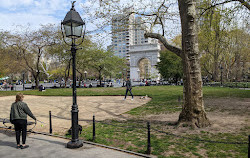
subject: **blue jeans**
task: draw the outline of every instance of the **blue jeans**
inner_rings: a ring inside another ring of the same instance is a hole
[[[126,89],[126,92],[124,100],[125,99],[126,99],[128,91],[129,91],[132,97],[133,100],[133,95],[131,90],[133,89]]]

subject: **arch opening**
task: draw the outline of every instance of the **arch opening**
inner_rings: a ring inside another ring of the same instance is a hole
[[[150,60],[146,58],[143,58],[139,60],[137,65],[138,67],[138,75],[140,79],[149,79],[151,74],[151,64]]]

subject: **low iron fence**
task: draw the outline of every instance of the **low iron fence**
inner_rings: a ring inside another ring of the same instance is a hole
[[[209,140],[194,138],[187,137],[178,135],[164,131],[159,130],[151,127],[151,123],[149,122],[145,122],[146,124],[147,125],[143,127],[135,126],[123,126],[110,123],[102,121],[98,121],[96,120],[94,114],[92,120],[83,119],[79,119],[79,121],[85,121],[91,123],[92,121],[92,141],[95,141],[97,136],[96,133],[96,123],[104,124],[106,125],[118,127],[125,128],[131,128],[135,129],[136,128],[145,129],[145,130],[147,134],[147,140],[145,143],[147,148],[145,153],[150,155],[151,153],[151,131],[152,131],[165,134],[169,136],[178,137],[176,138],[181,138],[194,141],[211,143],[226,144],[233,144],[244,145],[248,144],[248,158],[250,155],[250,134],[248,137],[248,143],[247,141],[243,142],[235,142],[219,141]],[[50,111],[49,113],[50,121],[50,127],[49,132],[52,133],[52,128],[51,117],[54,117],[62,119],[66,119],[70,120],[67,118],[61,117],[53,115],[52,116]]]
[[[236,88],[244,88],[242,89],[250,88],[250,82],[223,82],[222,84],[219,82],[203,82],[203,86],[219,87],[223,87]]]
[[[147,138],[145,142],[145,144],[147,148],[145,152],[146,154],[150,155],[151,153],[151,133],[152,131],[174,137],[194,141],[211,143],[228,144],[242,145],[246,145],[248,144],[248,157],[250,157],[250,134],[248,137],[248,142],[247,141],[243,142],[238,142],[220,141],[208,140],[196,138],[192,138],[184,136],[182,136],[171,133],[154,128],[151,127],[151,123],[150,122],[146,122],[142,121],[147,125],[142,127],[138,126],[123,126],[110,123],[102,121],[97,121],[94,115],[92,120],[83,119],[79,119],[79,121],[85,121],[91,123],[92,123],[92,141],[95,141],[98,136],[97,134],[96,136],[96,123],[104,124],[106,125],[124,128],[130,128],[137,129],[135,128],[145,129],[145,131],[147,134]],[[71,119],[59,116],[53,115],[52,114],[50,110],[49,112],[49,122],[48,124],[44,122],[38,120],[38,122],[49,125],[49,132],[51,136],[52,134],[53,129],[52,122],[52,117],[59,118],[57,119],[62,119],[71,120]],[[6,122],[9,123],[9,120],[7,119],[1,119],[0,117],[0,122],[4,122],[2,123],[7,127],[5,124]],[[62,128],[67,129],[69,128],[62,127]],[[30,123],[28,124],[33,124],[31,123]],[[32,127],[31,131],[33,129]]]

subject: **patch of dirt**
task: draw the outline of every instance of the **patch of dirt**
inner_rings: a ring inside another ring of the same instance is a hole
[[[163,130],[179,135],[187,133],[192,134],[196,134],[202,131],[206,131],[214,133],[235,133],[248,127],[249,133],[250,121],[250,98],[208,98],[204,99],[205,107],[208,117],[212,124],[210,127],[193,130],[185,127],[180,127],[176,128],[176,124],[179,116],[179,112],[173,113],[153,115],[149,115],[139,119],[148,120],[153,124],[161,125]],[[78,96],[77,99],[79,110],[79,124],[84,126],[89,124],[89,122],[84,120],[92,120],[93,114],[97,120],[113,119],[120,120],[125,120],[129,118],[129,115],[123,113],[147,103],[150,99],[139,99],[142,97],[135,97],[133,101],[128,98],[124,101],[122,96],[94,96],[84,97]],[[36,96],[30,96],[26,95],[24,99],[38,120],[43,122],[38,122],[34,130],[42,132],[49,132],[49,111],[52,111],[52,119],[53,133],[63,134],[71,127],[71,115],[72,97],[58,97]],[[15,96],[8,96],[4,97],[0,97],[0,118],[9,118],[9,114],[11,103],[15,100]],[[28,121],[34,121],[30,117]],[[33,128],[32,124],[28,129]]]
[[[71,126],[71,117],[72,97],[63,96],[35,96],[25,95],[24,100],[28,105],[32,112],[38,120],[37,124],[33,130],[41,132],[49,132],[49,110],[52,114],[52,125],[53,133],[61,134],[65,134],[69,130]],[[108,119],[125,120],[126,118],[122,114],[134,108],[141,106],[145,104],[151,100],[150,98],[142,99],[138,96],[134,97],[132,101],[129,95],[125,101],[123,96],[78,96],[77,101],[79,112],[78,116],[79,120],[79,124],[83,126],[88,124],[89,122],[85,120],[92,120],[94,114],[97,121]],[[9,119],[11,104],[15,101],[15,96],[7,96],[3,97],[0,97],[0,120],[5,119]],[[34,122],[29,116],[27,121]],[[31,125],[27,128],[30,129],[35,125]],[[0,122],[0,127],[4,125]],[[10,126],[12,124],[8,123],[6,125]]]
[[[177,135],[187,134],[198,134],[202,131],[206,131],[212,133],[238,133],[240,130],[248,128],[248,132],[250,132],[249,128],[250,126],[250,98],[212,98],[204,99],[205,107],[207,115],[212,124],[210,127],[192,130],[192,129],[185,127],[180,127],[176,128],[176,124],[178,120],[180,112],[174,113],[154,115],[149,115],[143,118],[149,120],[153,123],[158,124],[162,124],[162,128],[167,131]]]
[[[227,112],[230,114],[235,115],[239,115],[243,114],[246,115],[250,115],[250,98],[219,98],[213,99],[215,98],[210,98],[204,100],[205,107],[207,112],[212,111]]]

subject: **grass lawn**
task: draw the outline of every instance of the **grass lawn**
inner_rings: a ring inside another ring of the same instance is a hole
[[[96,138],[95,142],[103,144],[117,147],[138,152],[145,153],[147,145],[147,136],[146,121],[142,121],[144,117],[151,115],[156,115],[180,112],[181,108],[178,98],[182,96],[183,87],[179,86],[152,86],[148,87],[134,87],[132,91],[134,95],[144,96],[147,95],[153,99],[143,106],[133,109],[126,113],[132,115],[131,119],[125,121],[109,120],[102,122],[96,123]],[[191,140],[194,139],[229,142],[247,142],[250,131],[250,126],[247,126],[238,131],[220,133],[215,133],[204,130],[198,130],[200,131],[195,133],[196,129],[187,129],[180,137],[173,135],[169,135],[155,131],[155,129],[171,133],[170,130],[177,129],[175,125],[171,124],[167,124],[163,122],[151,122],[151,138],[152,154],[161,158],[170,157],[221,157],[232,157],[247,158],[248,150],[248,144],[233,144],[215,143]],[[216,87],[204,87],[203,90],[204,94],[204,98],[250,98],[250,90],[244,90]],[[124,88],[82,88],[77,90],[77,95],[81,96],[122,95],[126,92]],[[27,95],[61,96],[72,96],[72,89],[65,89],[48,89],[44,92],[39,92],[38,90],[24,91],[23,93]],[[92,140],[92,126],[91,125],[83,127],[83,131],[80,137],[87,140]],[[11,92],[1,91],[0,96],[15,95],[17,92]],[[182,137],[187,137],[192,139],[186,139]]]

